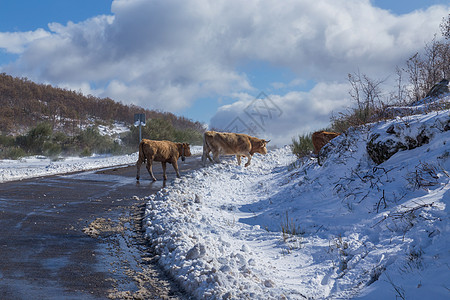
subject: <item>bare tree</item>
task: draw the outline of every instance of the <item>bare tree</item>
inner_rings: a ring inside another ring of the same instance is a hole
[[[447,17],[446,19],[444,16],[442,23],[440,25],[441,32],[443,36],[444,36],[446,40],[449,40],[450,38],[450,13]]]
[[[405,68],[396,67],[396,72],[397,78],[396,89],[383,99],[383,92],[380,86],[387,80],[374,80],[363,74],[358,71],[347,75],[351,87],[349,91],[349,95],[356,103],[356,108],[349,108],[347,112],[341,112],[331,117],[332,127],[334,131],[342,132],[351,126],[357,126],[383,118],[389,117],[385,109],[387,104],[394,103],[398,105],[405,105],[409,102],[415,102],[424,98],[433,86],[444,79],[450,79],[450,13],[439,26],[444,39],[439,39],[435,35],[430,43],[426,44],[424,50],[413,55],[407,60]]]
[[[405,72],[408,74],[410,83],[409,98],[413,101],[417,101],[425,97],[429,90],[437,83],[443,79],[448,79],[450,75],[450,14],[446,19],[444,18],[440,26],[442,34],[445,39],[439,40],[436,35],[431,42],[425,45],[423,54],[416,53],[407,60]]]
[[[397,78],[396,83],[397,81],[397,87],[396,85],[397,90],[391,94],[390,101],[401,105],[405,105],[406,103],[406,86],[403,82],[403,71],[401,67],[397,66],[396,67],[396,72]]]
[[[356,101],[357,105],[357,111],[359,119],[364,122],[368,120],[370,116],[374,111],[380,107],[382,103],[381,98],[382,89],[381,88],[381,84],[386,80],[376,80],[369,78],[366,74],[361,74],[359,71],[353,74],[348,74],[348,79],[351,86],[351,90],[349,92],[350,96]]]

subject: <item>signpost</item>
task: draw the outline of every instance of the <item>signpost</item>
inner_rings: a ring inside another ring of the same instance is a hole
[[[144,113],[140,113],[138,114],[134,114],[134,124],[135,126],[139,126],[139,143],[142,139],[142,137],[141,126],[145,126],[146,122],[145,114]]]

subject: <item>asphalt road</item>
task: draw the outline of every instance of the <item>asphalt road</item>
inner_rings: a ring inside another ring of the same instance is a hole
[[[182,299],[186,299],[185,293],[167,277],[155,263],[152,253],[143,239],[141,222],[145,207],[144,197],[156,192],[163,187],[161,164],[156,162],[153,167],[157,182],[152,182],[145,167],[141,167],[141,179],[138,184],[135,179],[136,169],[135,165],[118,168],[112,168],[86,172],[11,182],[0,184],[0,299]],[[200,157],[188,157],[184,163],[179,161],[181,176],[200,166]],[[168,183],[176,177],[172,167],[168,165]]]

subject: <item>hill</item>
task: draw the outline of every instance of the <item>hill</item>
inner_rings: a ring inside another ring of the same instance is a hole
[[[237,165],[235,159],[194,171],[147,199],[145,226],[148,240],[158,255],[159,264],[196,298],[219,299],[443,299],[449,299],[450,255],[448,250],[450,231],[448,208],[450,201],[450,111],[448,107],[450,95],[442,99],[445,109],[433,112],[423,105],[409,108],[417,114],[401,116],[349,129],[323,148],[323,166],[319,166],[313,157],[296,158],[288,147],[271,151],[265,156],[255,154],[248,169]],[[378,156],[377,147],[387,150],[388,155]]]
[[[145,109],[134,105],[125,105],[108,98],[99,98],[91,95],[86,96],[79,92],[53,87],[49,85],[37,84],[25,78],[18,78],[2,73],[0,77],[0,133],[4,135],[15,135],[24,133],[31,127],[41,122],[50,122],[53,128],[72,135],[76,134],[83,125],[90,124],[94,119],[104,123],[121,122],[130,125],[134,122],[134,113],[145,113],[148,119],[165,119],[177,129],[185,129],[202,130],[202,124],[171,113]]]
[[[89,156],[94,153],[100,154],[107,153],[118,154],[135,152],[139,142],[139,128],[133,125],[135,113],[145,113],[147,124],[141,129],[143,138],[171,140],[177,142],[188,142],[192,144],[201,144],[202,136],[204,129],[202,124],[168,112],[155,111],[132,105],[125,105],[108,98],[100,98],[46,85],[34,83],[25,78],[15,78],[4,73],[0,77],[0,159],[5,158],[15,159],[25,156],[42,155],[57,159],[62,156],[73,155]]]

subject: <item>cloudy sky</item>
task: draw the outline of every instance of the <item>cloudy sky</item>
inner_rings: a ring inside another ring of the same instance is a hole
[[[108,97],[126,104],[132,103],[147,108],[167,111],[206,123],[211,127],[232,131],[244,131],[273,140],[277,144],[290,143],[292,136],[327,127],[331,113],[341,111],[350,105],[347,74],[359,71],[375,79],[384,79],[395,74],[395,66],[404,64],[407,58],[424,47],[439,30],[439,24],[450,11],[449,0],[286,0],[280,1],[258,0],[237,1],[229,0],[42,0],[0,0],[0,72],[101,97]]]

